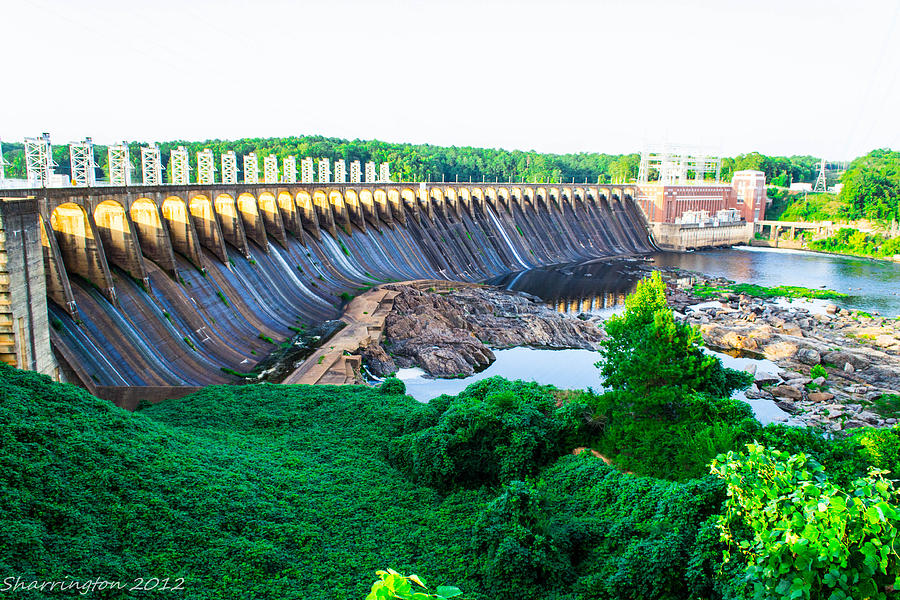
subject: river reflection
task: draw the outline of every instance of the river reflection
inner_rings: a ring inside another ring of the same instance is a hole
[[[539,297],[562,313],[582,313],[607,314],[624,304],[625,297],[635,290],[637,282],[649,273],[638,268],[640,261],[628,260],[608,261],[578,265],[566,265],[534,269],[495,278],[484,282],[508,290],[525,292]]]

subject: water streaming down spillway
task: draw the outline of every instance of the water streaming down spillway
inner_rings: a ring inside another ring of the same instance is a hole
[[[405,223],[375,221],[363,230],[355,224],[321,231],[321,240],[303,230],[281,247],[270,241],[268,249],[250,243],[249,257],[229,245],[225,262],[204,247],[200,252],[202,271],[181,256],[177,256],[177,279],[147,259],[150,293],[121,270],[112,270],[120,306],[114,306],[88,281],[76,278],[71,282],[81,322],[76,324],[65,310],[51,304],[53,343],[79,377],[98,385],[121,386],[201,385],[237,381],[228,371],[246,372],[298,330],[340,315],[342,293],[355,294],[383,282],[425,278],[481,281],[539,266],[582,261],[592,258],[651,252],[642,216],[631,199],[578,203],[578,205],[539,203],[526,213],[518,203],[494,207],[473,202],[467,209],[412,213],[405,208]]]

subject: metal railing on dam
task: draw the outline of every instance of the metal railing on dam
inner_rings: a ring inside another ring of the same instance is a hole
[[[475,281],[537,266],[651,251],[646,222],[632,199],[635,191],[630,185],[457,184],[379,183],[331,184],[259,184],[53,188],[3,191],[6,197],[34,197],[43,254],[53,347],[70,378],[80,379],[87,387],[199,385],[235,381],[234,373],[248,371],[284,340],[318,322],[337,316],[345,299],[381,282],[424,278]]]

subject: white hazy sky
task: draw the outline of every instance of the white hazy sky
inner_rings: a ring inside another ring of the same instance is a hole
[[[709,0],[552,1],[454,0],[331,0],[325,1],[223,0],[0,0],[3,65],[0,74],[0,138],[14,142],[47,130],[57,144],[91,135],[96,142],[284,136],[302,134],[560,152],[596,151],[612,153],[638,151],[644,143],[673,142],[703,145],[728,155],[756,150],[770,154],[810,154],[836,160],[854,157],[879,147],[900,148],[900,0]]]

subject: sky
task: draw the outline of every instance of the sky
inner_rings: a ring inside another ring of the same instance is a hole
[[[0,140],[17,141],[48,131],[56,144],[91,136],[96,142],[222,139],[319,134],[332,137],[555,152],[637,152],[647,144],[688,143],[726,156],[756,151],[774,155],[808,154],[843,161],[884,146],[900,150],[900,0],[709,0],[545,0],[329,0],[325,1],[223,0],[0,0],[3,60],[0,99]]]

